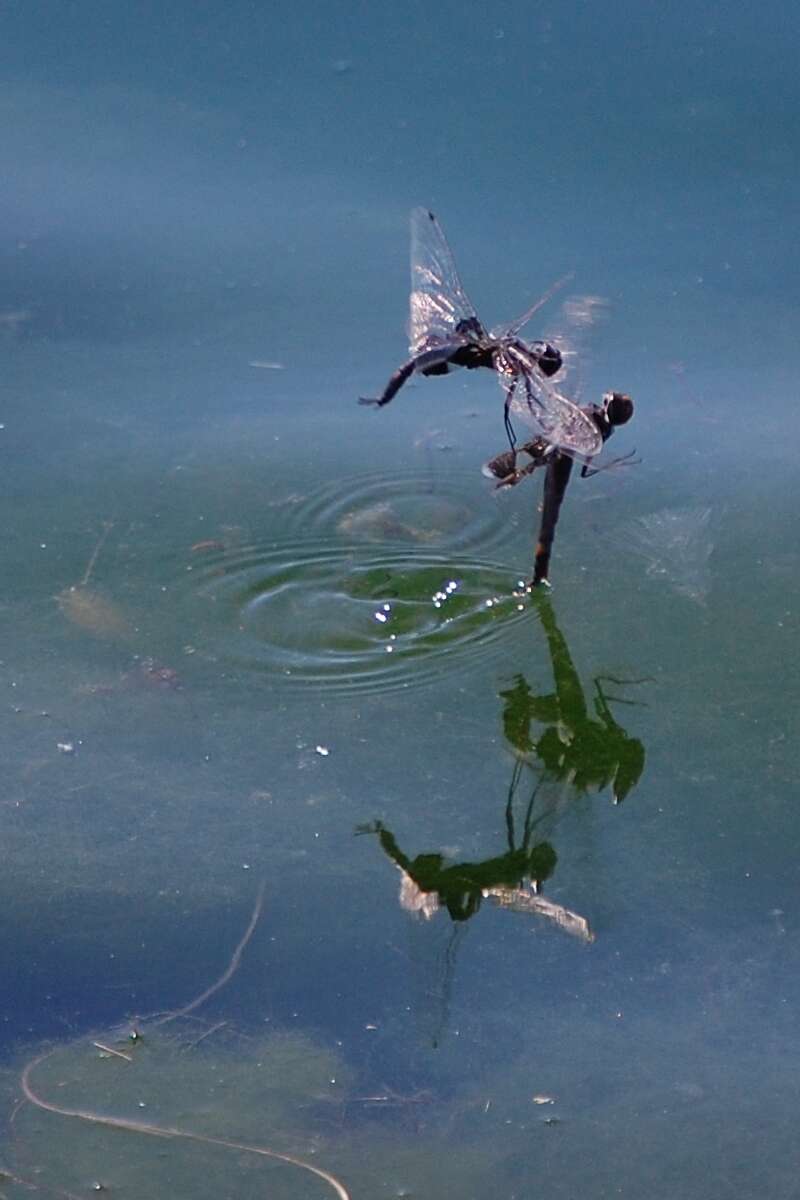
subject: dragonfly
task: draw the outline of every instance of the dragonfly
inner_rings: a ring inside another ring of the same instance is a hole
[[[503,452],[490,459],[483,467],[484,476],[497,479],[497,488],[513,486],[542,466],[547,466],[553,458],[565,453],[564,447],[560,447],[547,437],[540,435],[528,441]],[[595,426],[598,451],[613,434],[615,428],[628,422],[633,415],[634,407],[632,399],[626,394],[618,392],[608,392],[603,395],[601,404],[583,406],[579,409]],[[580,455],[584,459],[581,470],[581,477],[589,477],[611,467],[630,460],[636,451],[598,467],[591,466],[593,455]],[[517,468],[517,459],[520,454],[525,454],[530,460],[524,467]]]
[[[483,469],[484,474],[497,480],[497,488],[513,486],[540,467],[546,468],[542,513],[534,560],[534,571],[531,586],[549,585],[549,567],[555,531],[564,497],[573,470],[574,456],[544,436],[540,435],[522,445],[503,452],[487,462]],[[578,410],[594,425],[599,450],[618,427],[627,423],[633,415],[634,405],[630,396],[620,392],[604,393],[601,404],[585,405]],[[586,456],[581,468],[581,478],[587,478],[613,466],[632,465],[637,461],[634,450],[597,468],[591,465],[592,454]],[[522,468],[516,467],[519,454],[525,454],[529,460]]]
[[[421,206],[411,212],[411,277],[409,337],[410,358],[393,373],[379,398],[361,397],[359,403],[381,407],[389,403],[415,372],[424,376],[444,375],[461,366],[469,370],[483,367],[494,370],[505,394],[504,423],[511,448],[517,443],[510,416],[514,413],[531,425],[555,448],[590,459],[603,445],[596,424],[576,405],[548,383],[564,365],[560,348],[548,340],[525,341],[518,334],[570,275],[563,278],[513,322],[486,331],[463,287],[450,246],[434,213]]]

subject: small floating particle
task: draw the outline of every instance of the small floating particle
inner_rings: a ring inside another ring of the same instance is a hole
[[[60,753],[70,755],[75,753],[75,747],[73,742],[57,742],[57,748]]]
[[[225,544],[217,539],[206,539],[193,544],[190,548],[190,553],[198,553],[214,551],[225,551]]]
[[[554,1098],[543,1094],[539,1094],[532,1096],[532,1103],[539,1105],[550,1105],[554,1103]]]
[[[322,745],[316,745],[315,750],[317,754],[324,757],[329,755],[330,751],[329,748]]]
[[[262,360],[252,360],[247,364],[253,368],[269,370],[285,370],[284,364],[276,361]]]

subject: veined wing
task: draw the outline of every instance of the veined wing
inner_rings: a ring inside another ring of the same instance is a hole
[[[592,458],[602,450],[603,442],[598,428],[588,415],[541,374],[532,361],[523,368],[520,362],[510,409],[511,418],[518,418],[560,450],[584,459]],[[508,386],[508,379],[501,373],[499,378],[504,387]]]
[[[556,347],[562,355],[563,365],[558,377],[561,387],[568,379],[570,392],[577,399],[585,382],[585,371],[588,350],[597,326],[608,317],[609,303],[604,297],[593,295],[569,295],[560,307],[554,321],[546,326],[543,336],[548,342]]]
[[[411,212],[411,279],[409,333],[410,354],[414,357],[426,350],[443,343],[469,339],[467,334],[457,327],[464,321],[473,335],[482,335],[483,331],[474,309],[462,286],[453,256],[440,226],[433,213],[421,206]]]
[[[490,335],[494,338],[501,339],[514,337],[532,318],[536,312],[547,304],[556,292],[572,280],[574,273],[568,273],[556,282],[530,307],[512,323],[493,328]]]

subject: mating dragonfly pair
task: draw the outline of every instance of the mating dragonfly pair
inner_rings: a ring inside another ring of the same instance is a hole
[[[513,485],[542,465],[548,468],[549,493],[559,498],[554,512],[544,512],[533,584],[546,582],[550,543],[574,458],[582,462],[582,476],[597,472],[590,465],[616,426],[626,423],[633,414],[633,401],[621,392],[605,393],[600,405],[579,406],[559,391],[554,382],[565,361],[559,347],[549,340],[525,341],[518,334],[565,280],[559,282],[514,322],[487,332],[462,286],[451,250],[434,214],[424,208],[415,208],[411,215],[410,359],[394,372],[380,397],[360,399],[360,403],[382,407],[389,403],[412,374],[443,375],[460,366],[470,370],[482,367],[494,370],[505,394],[504,418],[510,449],[490,460],[483,470],[502,486]],[[536,433],[535,439],[518,446],[511,418],[518,418]],[[519,453],[525,453],[530,461],[521,469],[516,468]],[[546,561],[541,560],[542,536],[547,544]],[[549,521],[549,543],[544,518]]]

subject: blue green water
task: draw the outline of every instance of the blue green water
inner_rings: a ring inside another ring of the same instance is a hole
[[[241,1146],[268,1148],[330,1171],[352,1197],[431,1197],[794,1197],[798,978],[795,777],[798,554],[794,519],[796,340],[797,17],[784,6],[539,5],[511,1],[488,10],[455,5],[351,6],[8,4],[0,16],[0,98],[7,178],[0,199],[0,432],[4,487],[2,630],[3,723],[0,1191],[4,1196],[84,1194],[97,1184],[125,1196],[321,1196],[334,1190],[322,1177]],[[490,325],[513,316],[568,270],[576,292],[609,301],[580,367],[586,401],[613,387],[633,394],[637,414],[609,451],[637,450],[642,465],[571,482],[556,539],[549,596],[521,597],[536,534],[539,478],[497,495],[479,467],[503,446],[502,397],[487,371],[413,382],[378,414],[355,403],[380,389],[406,353],[408,209],[422,202],[439,213],[478,311]],[[133,1129],[135,1122],[201,1135],[194,1142]],[[239,959],[235,954],[263,884],[263,906]],[[231,975],[201,1006],[181,1012],[232,967]],[[39,1105],[22,1092],[24,1065],[45,1054],[29,1075]]]

